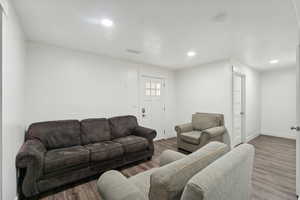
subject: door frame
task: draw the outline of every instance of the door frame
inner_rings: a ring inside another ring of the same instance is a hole
[[[300,126],[300,85],[300,44],[298,44],[297,47],[296,54],[297,52],[296,59],[297,59],[296,64],[297,68],[296,66],[296,126]],[[298,199],[300,199],[300,134],[299,132],[295,132],[296,136],[296,194],[298,195]]]
[[[138,119],[141,123],[142,119],[141,115],[142,103],[141,92],[142,78],[147,78],[158,79],[162,80],[163,85],[162,86],[162,94],[161,98],[163,102],[164,109],[164,113],[163,118],[166,119],[166,82],[166,78],[162,76],[158,76],[144,73],[139,73],[138,80],[138,115]],[[164,131],[164,133],[163,137],[157,138],[153,140],[162,139],[168,138],[168,136],[166,132],[167,129],[166,120],[163,120],[163,124],[162,127]],[[151,128],[150,126],[149,128]]]
[[[241,121],[241,141],[242,143],[246,143],[247,142],[246,131],[246,75],[240,72],[234,71],[232,73],[232,135],[235,135],[234,130],[234,77],[237,76],[241,77],[241,82],[242,80],[241,87],[242,88],[241,95],[242,99],[241,101],[242,105],[241,108],[243,113]],[[233,147],[239,144],[234,144],[234,138],[231,139],[232,143],[232,147]]]

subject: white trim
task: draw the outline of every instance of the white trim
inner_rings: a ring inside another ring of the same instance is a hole
[[[261,135],[260,133],[255,133],[257,134],[250,135],[246,137],[246,143],[252,140]]]
[[[296,133],[295,135],[289,134],[287,134],[285,135],[281,133],[283,132],[279,133],[275,131],[270,131],[266,132],[264,131],[260,134],[263,135],[272,136],[277,137],[289,139],[293,139],[296,140]]]
[[[3,11],[3,12],[6,16],[8,13],[8,4],[6,0],[0,0],[0,7]]]

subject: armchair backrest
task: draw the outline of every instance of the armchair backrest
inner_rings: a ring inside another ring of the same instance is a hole
[[[218,142],[211,142],[200,149],[189,155],[179,160],[173,162],[157,169],[150,177],[150,183],[149,200],[179,200],[181,196],[183,190],[186,184],[190,178],[213,162],[217,159],[229,151],[228,145]]]
[[[198,112],[192,115],[192,125],[194,130],[203,130],[214,127],[220,126],[224,126],[224,116],[223,114],[207,113],[200,113]]]
[[[253,168],[254,150],[254,146],[247,144],[243,144],[228,153],[211,164],[203,170],[190,179],[185,188],[182,196],[180,200],[250,200],[251,184],[251,177]]]

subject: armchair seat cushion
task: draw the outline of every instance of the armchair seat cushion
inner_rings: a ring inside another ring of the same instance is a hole
[[[103,142],[86,145],[85,148],[87,148],[90,152],[91,161],[102,161],[112,159],[116,157],[122,156],[124,153],[124,151],[121,144],[109,141],[105,141],[107,142]]]
[[[122,144],[123,148],[126,154],[127,153],[131,153],[139,151],[145,150],[149,147],[149,143],[147,139],[142,137],[131,135],[130,136],[122,137],[113,140],[113,142],[114,142]]]
[[[201,131],[192,131],[190,132],[182,133],[180,136],[182,140],[188,143],[198,145],[200,144],[200,139],[202,134]]]
[[[63,148],[47,151],[45,157],[45,163],[44,167],[45,173],[56,172],[54,171],[60,170],[71,167],[77,166],[83,164],[87,164],[89,161],[89,151],[83,147],[81,146],[72,146],[74,147]]]

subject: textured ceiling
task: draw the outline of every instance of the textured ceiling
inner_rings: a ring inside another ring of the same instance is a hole
[[[29,40],[43,42],[69,48],[107,55],[114,57],[176,69],[209,62],[226,58],[233,58],[258,69],[264,70],[276,67],[290,66],[295,64],[297,36],[297,22],[292,1],[278,0],[229,0],[225,1],[213,0],[151,0],[108,0],[13,0],[16,9]],[[106,17],[113,20],[115,24],[110,28],[103,27],[98,24],[99,20]],[[196,56],[187,58],[186,53],[191,50],[197,52]],[[280,63],[271,65],[269,61],[273,59],[278,59]],[[140,51],[140,54],[129,53],[127,49]]]

